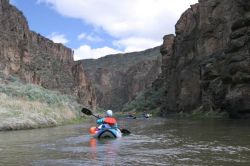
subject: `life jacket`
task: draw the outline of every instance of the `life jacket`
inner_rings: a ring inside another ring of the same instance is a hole
[[[115,118],[111,117],[107,117],[104,119],[104,123],[109,124],[111,126],[116,124],[117,122]]]

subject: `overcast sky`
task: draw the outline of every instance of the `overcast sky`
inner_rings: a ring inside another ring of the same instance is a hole
[[[24,0],[11,0],[11,3],[23,12],[29,23],[30,29],[35,31],[52,40],[57,43],[61,43],[73,49],[75,53],[74,58],[75,60],[92,58],[98,58],[110,54],[122,52],[140,51],[157,46],[161,44],[163,36],[167,34],[174,33],[175,24],[183,12],[190,7],[190,5],[198,2],[198,0]]]

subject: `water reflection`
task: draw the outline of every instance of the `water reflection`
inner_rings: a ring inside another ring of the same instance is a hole
[[[101,163],[108,166],[110,165],[114,165],[117,157],[117,153],[119,152],[120,144],[120,139],[102,139],[102,140],[94,138],[90,138],[89,142],[91,157],[89,158],[93,161],[96,161],[96,164]]]

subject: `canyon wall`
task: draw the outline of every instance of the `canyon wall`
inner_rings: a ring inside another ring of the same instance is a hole
[[[94,92],[91,86],[90,80],[85,80],[84,74],[78,74],[80,73],[84,73],[83,68],[76,64],[73,59],[73,51],[61,44],[55,44],[50,40],[34,32],[30,31],[28,24],[22,13],[13,6],[9,4],[9,0],[0,0],[0,69],[5,75],[7,80],[9,75],[15,75],[19,77],[27,83],[31,83],[40,85],[47,89],[56,90],[66,94],[72,94],[78,97],[79,102],[89,107],[95,107],[95,97]]]
[[[113,109],[118,111],[122,108],[124,104],[132,100],[140,93],[151,86],[152,83],[157,77],[161,71],[160,47],[156,47],[145,51],[122,54],[109,55],[95,60],[92,59],[80,61],[88,77],[90,78],[94,85],[96,94],[97,101],[97,105],[102,108],[109,109]]]
[[[190,112],[196,109],[207,111],[215,110],[228,112],[230,116],[235,117],[247,116],[250,112],[250,56],[249,52],[250,48],[250,44],[249,40],[250,34],[250,1],[240,0],[199,0],[199,3],[191,6],[188,10],[183,13],[176,25],[176,36],[172,35],[166,35],[161,49],[163,65],[162,66],[162,81],[166,89],[165,103],[162,106],[162,113],[165,114],[172,112]]]

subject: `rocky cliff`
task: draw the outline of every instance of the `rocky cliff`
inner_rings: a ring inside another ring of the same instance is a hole
[[[157,77],[161,71],[160,47],[155,47],[157,48],[150,49],[140,52],[136,52],[123,54],[109,55],[96,60],[85,60],[79,61],[82,65],[87,75],[91,80],[94,83],[97,101],[97,105],[102,108],[120,110],[124,104],[132,100],[141,92],[147,88],[151,86],[152,83]]]
[[[93,89],[92,89],[90,81],[80,73],[84,73],[83,68],[73,62],[73,52],[71,49],[67,48],[61,44],[55,44],[50,40],[34,32],[30,31],[26,20],[22,13],[13,6],[9,4],[9,0],[0,0],[0,60],[0,70],[4,71],[6,78],[11,75],[17,75],[27,83],[32,83],[40,85],[48,89],[57,90],[67,94],[73,94],[79,97],[80,103],[90,107],[95,107],[95,98]]]
[[[189,112],[196,109],[207,111],[215,110],[218,111],[227,111],[231,117],[236,117],[245,116],[250,113],[250,46],[249,38],[250,36],[250,1],[242,0],[199,0],[199,3],[191,6],[188,10],[183,13],[176,25],[176,36],[172,35],[166,35],[161,49],[163,65],[162,66],[162,77],[163,83],[166,89],[165,101],[162,107],[162,113],[165,114],[171,112]]]

